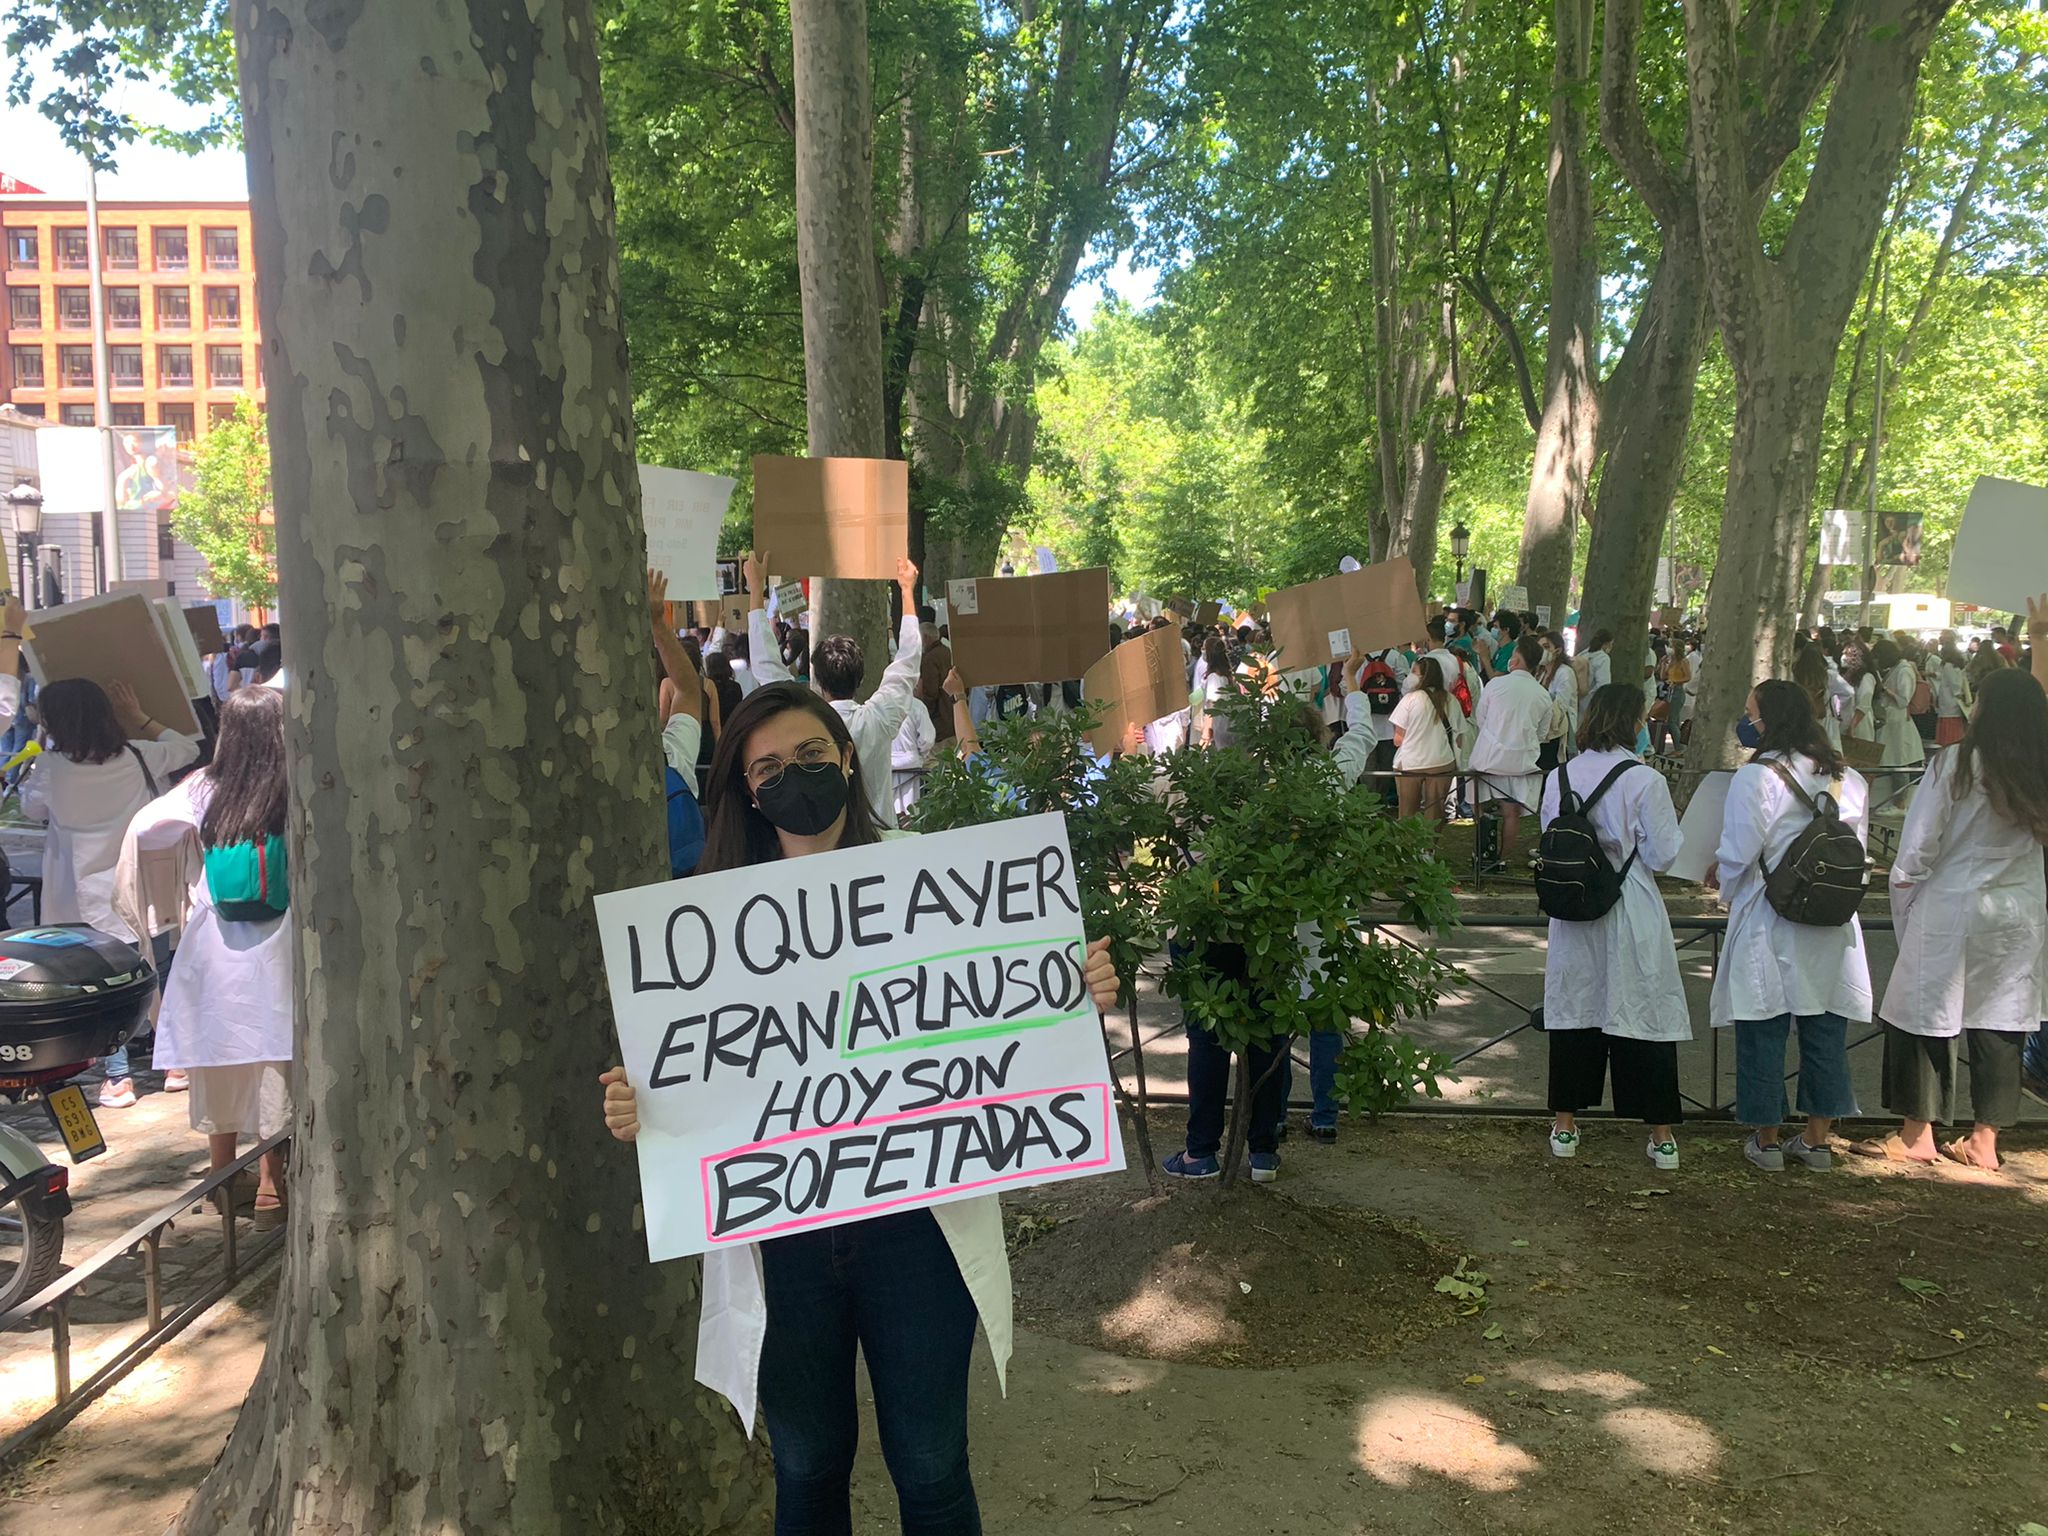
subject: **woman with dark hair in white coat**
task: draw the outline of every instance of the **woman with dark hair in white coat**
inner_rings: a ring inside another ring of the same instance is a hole
[[[1831,796],[1844,823],[1868,842],[1868,786],[1861,776],[1848,769],[1817,723],[1808,692],[1797,683],[1776,679],[1760,682],[1747,701],[1746,717],[1761,737],[1751,761],[1737,771],[1729,788],[1714,877],[1729,912],[1728,926],[1712,992],[1710,1014],[1714,1027],[1734,1027],[1737,1058],[1737,1120],[1752,1130],[1744,1155],[1761,1170],[1780,1172],[1788,1160],[1817,1171],[1831,1166],[1829,1138],[1835,1120],[1859,1113],[1849,1076],[1847,1026],[1871,1018],[1871,984],[1859,919],[1835,927],[1798,923],[1781,915],[1766,896],[1766,874],[1780,867],[1794,841],[1815,818],[1807,802]],[[1786,1116],[1784,1050],[1796,1025],[1799,1046],[1797,1109],[1807,1119],[1803,1132],[1782,1143],[1781,1126]]]
[[[1997,1130],[2018,1120],[2022,1046],[2040,1025],[2047,970],[2048,886],[2044,886],[2043,844],[2048,842],[2048,692],[2028,673],[2005,670],[1986,676],[1964,741],[1936,755],[1907,817],[1890,881],[1899,952],[1884,998],[1884,1105],[1903,1121],[1900,1131],[1855,1149],[1894,1161],[1933,1162],[1940,1155],[1977,1168],[1997,1169]],[[1967,1052],[1973,1127],[1969,1135],[1937,1148],[1932,1127],[1956,1119],[1957,1065]]]
[[[1555,1119],[1549,1147],[1557,1158],[1575,1157],[1579,1144],[1578,1113],[1599,1103],[1611,1069],[1615,1113],[1642,1121],[1650,1128],[1646,1155],[1661,1170],[1679,1166],[1673,1127],[1681,1118],[1676,1045],[1692,1036],[1669,918],[1653,877],[1670,866],[1683,846],[1679,824],[1664,777],[1642,763],[1635,749],[1647,715],[1643,689],[1634,681],[1609,684],[1592,692],[1582,716],[1578,755],[1546,779],[1539,818],[1545,828],[1558,817],[1561,778],[1581,801],[1592,800],[1587,814],[1611,868],[1625,872],[1621,901],[1595,921],[1550,921],[1543,1005],[1549,1052],[1549,1100]]]

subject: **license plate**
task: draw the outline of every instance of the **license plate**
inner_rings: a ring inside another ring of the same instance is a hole
[[[45,1094],[44,1101],[47,1112],[63,1140],[74,1164],[80,1164],[106,1151],[106,1143],[82,1088],[74,1083]]]

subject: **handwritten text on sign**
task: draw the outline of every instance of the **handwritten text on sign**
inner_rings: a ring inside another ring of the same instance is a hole
[[[1084,974],[1085,941],[1063,817],[1043,815],[602,895],[597,904],[611,997],[642,1127],[638,1143],[650,1254],[658,1260],[909,1207],[1122,1168],[1103,1042]]]

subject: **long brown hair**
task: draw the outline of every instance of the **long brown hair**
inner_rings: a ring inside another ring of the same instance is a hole
[[[1979,690],[1975,712],[1957,753],[1953,790],[1960,800],[1981,777],[1993,811],[2030,832],[2038,840],[2048,844],[2048,694],[2031,674],[2011,669],[1988,674]]]
[[[745,782],[745,748],[755,728],[793,709],[810,714],[849,763],[849,802],[838,846],[842,848],[876,843],[882,835],[863,782],[858,753],[841,715],[808,687],[791,681],[761,686],[726,716],[704,781],[701,802],[706,824],[705,849],[696,871],[701,874],[777,861],[783,857],[777,829],[756,806]]]
[[[202,847],[217,848],[284,835],[288,794],[284,740],[284,694],[273,687],[253,686],[235,691],[219,708],[219,736],[207,774],[210,796],[199,827]]]
[[[1584,752],[1607,750],[1634,751],[1647,706],[1641,685],[1624,682],[1608,684],[1594,690],[1585,704],[1578,739],[1579,749]]]
[[[1832,776],[1844,772],[1844,759],[1829,742],[1815,714],[1809,691],[1794,680],[1768,679],[1759,682],[1754,691],[1758,706],[1761,740],[1750,760],[1755,763],[1768,754],[1787,755],[1796,753],[1811,760],[1823,773]]]

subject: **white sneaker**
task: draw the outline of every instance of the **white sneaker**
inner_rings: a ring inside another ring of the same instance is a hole
[[[1815,1147],[1808,1144],[1801,1133],[1781,1143],[1780,1151],[1784,1157],[1814,1171],[1827,1171],[1832,1169],[1832,1152],[1827,1146]]]
[[[1576,1131],[1562,1131],[1552,1128],[1549,1139],[1549,1146],[1552,1157],[1568,1159],[1575,1157],[1580,1137]]]
[[[1759,1136],[1753,1133],[1744,1145],[1744,1155],[1753,1165],[1766,1172],[1780,1172],[1784,1170],[1786,1159],[1786,1151],[1782,1145],[1765,1145],[1761,1143]]]
[[[1658,1142],[1650,1141],[1646,1146],[1647,1156],[1658,1169],[1666,1171],[1676,1170],[1679,1166],[1679,1150],[1675,1141]]]

